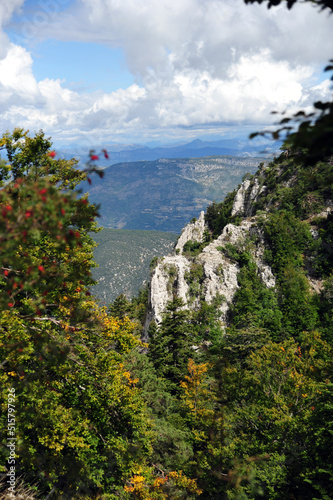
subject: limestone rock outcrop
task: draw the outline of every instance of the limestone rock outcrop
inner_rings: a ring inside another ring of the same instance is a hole
[[[257,177],[254,177],[252,180],[246,179],[242,183],[236,193],[232,209],[232,216],[239,215],[245,217],[250,217],[254,212],[253,207],[259,196],[266,191],[266,185],[260,185]]]
[[[267,256],[272,255],[269,232],[264,239],[264,220],[278,209],[285,194],[297,184],[297,175],[289,172],[289,164],[284,165],[284,156],[279,164],[272,163],[270,167],[261,163],[256,176],[247,176],[236,192],[231,194],[223,205],[213,207],[206,218],[210,225],[205,220],[205,213],[201,212],[199,219],[192,222],[184,228],[174,250],[174,254],[158,260],[155,268],[152,272],[150,287],[149,308],[146,326],[153,320],[160,323],[168,303],[175,297],[182,298],[185,309],[198,310],[203,302],[214,305],[219,314],[220,325],[226,328],[231,320],[230,309],[240,285],[239,274],[243,266],[250,262],[255,264],[257,276],[267,288],[278,288],[277,280],[267,262]],[[315,293],[320,293],[323,287],[322,280],[317,279],[309,260],[306,278]],[[326,207],[324,211],[310,213],[308,220],[325,219],[331,216],[333,209],[332,199],[325,199]],[[314,240],[319,240],[319,229],[314,223],[310,230]]]
[[[190,263],[186,258],[181,255],[172,255],[160,259],[155,268],[152,274],[150,284],[150,312],[148,320],[148,324],[153,320],[159,323],[162,319],[162,315],[166,308],[167,304],[172,298],[174,294],[183,300],[186,305],[187,301],[188,286],[186,282],[185,276],[189,271],[190,267]]]
[[[174,254],[158,260],[155,268],[152,272],[150,284],[149,310],[146,325],[146,332],[150,322],[154,319],[157,323],[161,321],[167,305],[175,296],[183,300],[185,309],[198,309],[201,299],[212,305],[216,297],[220,299],[217,306],[220,312],[220,320],[222,325],[226,325],[228,310],[236,292],[239,287],[237,277],[240,267],[237,261],[233,260],[224,249],[227,244],[233,245],[240,251],[249,248],[258,269],[258,274],[267,287],[275,286],[275,278],[270,268],[263,262],[264,246],[264,240],[255,217],[244,219],[239,226],[230,223],[225,226],[220,236],[208,244],[196,255],[184,251],[184,246],[187,241],[202,243],[204,231],[209,229],[205,226],[204,214],[202,211],[199,220],[187,225],[183,231],[176,245]],[[244,209],[244,204],[241,198],[250,185],[246,181],[238,198],[240,208]]]
[[[180,236],[175,247],[175,250],[179,250],[180,253],[182,253],[185,244],[190,241],[195,241],[200,243],[203,241],[204,233],[206,228],[205,224],[204,211],[201,211],[199,219],[186,225],[182,231]]]
[[[232,215],[243,215],[245,209],[246,195],[251,183],[250,180],[246,179],[241,185],[238,190],[235,197],[232,209]]]

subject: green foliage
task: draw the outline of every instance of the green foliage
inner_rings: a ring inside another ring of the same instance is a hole
[[[313,246],[311,234],[308,225],[295,217],[292,213],[282,211],[272,214],[266,219],[263,226],[265,236],[269,245],[269,252],[265,253],[266,260],[271,266],[277,278],[278,286],[278,301],[280,309],[283,314],[283,328],[286,336],[297,335],[304,330],[312,330],[316,326],[318,318],[318,303],[317,299],[310,290],[308,281],[303,268],[304,254]]]
[[[238,280],[239,288],[236,292],[233,303],[230,309],[228,321],[233,330],[259,329],[267,330],[273,338],[277,339],[281,337],[282,333],[282,313],[279,306],[277,296],[274,290],[266,287],[257,273],[257,267],[252,261],[248,266],[243,266],[238,274]]]
[[[179,402],[175,395],[171,394],[169,390],[168,381],[164,378],[157,375],[154,365],[147,354],[132,351],[128,356],[126,364],[133,377],[138,379],[137,387],[140,389],[142,398],[146,403],[154,433],[153,450],[151,457],[152,462],[160,468],[169,469],[184,470],[193,454],[190,438],[190,432],[181,416]]]
[[[191,346],[194,340],[189,329],[188,322],[188,312],[183,309],[183,300],[176,298],[167,305],[165,316],[161,324],[154,332],[150,331],[150,341],[148,354],[154,365],[158,376],[162,376],[168,381],[171,393],[174,394],[179,391],[179,384],[186,369],[187,363],[192,351]]]
[[[203,244],[197,241],[188,240],[185,244],[184,243],[183,250],[184,254],[188,256],[195,256],[199,254],[202,250],[204,246]]]
[[[109,313],[113,316],[122,319],[126,317],[139,322],[142,327],[145,320],[147,310],[148,298],[148,286],[140,290],[137,296],[129,300],[123,293],[117,297],[109,307]]]
[[[315,243],[314,247],[315,247],[313,266],[317,275],[323,277],[327,277],[331,274],[333,267],[333,218],[332,214],[328,214],[326,218],[322,218],[313,221],[318,232],[318,238]]]
[[[202,498],[218,498],[221,491],[221,487],[220,482],[217,476],[221,468],[221,463],[224,459],[224,427],[223,410],[218,399],[216,382],[210,375],[209,370],[212,366],[208,363],[196,364],[193,359],[189,359],[188,364],[188,374],[181,383],[182,390],[181,399],[184,414],[191,431],[193,446],[194,457],[189,463],[190,470],[198,480],[199,487],[203,489]]]
[[[228,375],[235,377],[235,381],[239,385],[236,399],[230,406],[230,416],[236,424],[235,445],[239,448],[238,457],[242,452],[252,456],[267,456],[266,461],[253,463],[257,486],[265,492],[266,497],[279,499],[283,496],[302,498],[315,498],[314,490],[309,489],[308,477],[312,475],[311,465],[312,461],[311,436],[313,432],[313,416],[321,405],[320,400],[329,397],[330,389],[325,380],[331,369],[330,346],[322,341],[318,333],[302,336],[299,346],[292,338],[279,344],[269,343],[256,352],[250,355],[247,369],[241,381],[236,373]]]
[[[131,309],[131,305],[129,300],[128,300],[124,294],[122,294],[117,297],[109,307],[109,311],[112,316],[122,319],[129,313]]]
[[[231,214],[234,198],[236,194],[236,190],[226,196],[223,202],[219,203],[214,202],[209,206],[207,208],[205,215],[205,221],[209,228],[212,233],[213,237],[217,237],[222,231],[226,224],[231,223]]]
[[[87,174],[75,170],[73,162],[68,162],[53,160],[47,153],[51,143],[40,133],[31,138],[19,128],[12,135],[6,134],[0,143],[3,143],[9,157],[13,163],[7,166],[7,183],[0,193],[2,208],[0,223],[1,255],[2,279],[0,284],[2,308],[14,308],[17,314],[27,316],[32,320],[35,315],[39,316],[52,310],[52,317],[63,316],[60,308],[67,309],[69,316],[71,307],[77,313],[88,286],[93,284],[90,268],[94,265],[92,258],[94,242],[86,232],[95,230],[96,207],[90,205],[85,198],[77,199],[73,191],[67,189],[69,185],[73,187]],[[39,161],[33,160],[34,153]],[[38,162],[42,164],[38,170]]]
[[[228,259],[235,261],[242,267],[250,262],[251,258],[249,251],[245,250],[239,249],[234,245],[230,243],[226,243],[224,247],[217,247],[217,249],[224,253]]]
[[[304,330],[310,331],[316,327],[318,318],[318,299],[310,290],[309,283],[302,270],[288,267],[284,270],[284,274],[280,281],[279,296],[279,301],[281,309],[283,313],[283,323],[286,336],[292,335],[296,337]]]
[[[289,265],[296,267],[301,267],[303,263],[303,254],[312,243],[312,238],[309,227],[306,223],[302,222],[291,212],[280,211],[272,214],[263,222],[264,235],[265,234],[271,254],[266,253],[267,262],[271,265],[279,279],[282,272]]]
[[[47,495],[52,491],[57,498],[73,498],[77,495],[95,496],[101,488],[110,495],[121,488],[135,466],[143,462],[150,449],[150,431],[145,416],[145,406],[133,381],[121,362],[124,355],[141,344],[135,333],[138,326],[127,319],[119,320],[110,318],[91,301],[88,288],[93,282],[91,276],[93,239],[86,232],[94,230],[96,209],[84,198],[78,200],[72,188],[87,174],[74,169],[75,162],[55,161],[49,154],[50,142],[40,133],[31,138],[20,129],[6,135],[0,142],[6,147],[10,163],[2,173],[4,185],[0,193],[2,208],[0,212],[1,264],[0,293],[0,341],[1,466],[3,472],[7,462],[7,389],[15,390],[17,401],[16,429],[16,475],[24,475],[26,482],[37,484],[40,494]]]
[[[189,291],[188,291],[190,299],[194,300],[201,296],[201,286],[203,282],[205,276],[204,274],[204,270],[203,266],[199,263],[191,263],[190,271],[185,273],[185,279],[189,287]]]
[[[26,480],[38,483],[40,490],[46,492],[53,488],[64,498],[72,498],[76,492],[95,494],[102,484],[105,491],[111,491],[123,484],[124,479],[145,449],[149,448],[149,431],[146,421],[142,419],[143,405],[134,382],[121,365],[121,352],[127,352],[139,343],[132,334],[134,327],[128,321],[116,322],[97,312],[100,323],[94,327],[67,329],[60,325],[56,327],[51,321],[35,322],[35,326],[30,328],[22,321],[4,314],[1,319],[1,343],[11,353],[7,357],[6,371],[1,374],[3,388],[14,387],[19,409],[25,408],[17,414],[16,425],[18,464],[18,473],[25,475]],[[3,393],[1,403],[4,407],[6,402]],[[113,351],[109,349],[113,341],[116,345]],[[2,455],[2,464],[7,459]],[[9,337],[10,344],[4,344]],[[17,343],[23,347],[17,349]]]
[[[191,322],[191,329],[198,344],[202,347],[203,345],[210,346],[215,346],[219,344],[220,340],[224,335],[220,320],[220,312],[219,307],[222,303],[225,297],[217,295],[214,299],[212,304],[208,304],[205,300],[201,299],[200,301],[200,305],[196,310],[192,312],[190,320]],[[198,351],[198,355],[200,358],[206,358],[205,353],[201,347]]]
[[[327,341],[332,342],[333,340],[332,331],[333,333],[333,278],[331,274],[323,283],[323,289],[320,295],[320,302],[318,310],[320,319],[320,329],[322,332],[323,336]]]
[[[11,133],[8,132],[4,134],[0,141],[0,149],[5,149],[9,164],[2,165],[0,171],[0,179],[3,185],[10,180],[15,180],[27,177],[32,181],[36,181],[42,177],[48,177],[52,185],[56,185],[61,188],[67,188],[72,189],[82,181],[86,179],[86,173],[78,171],[75,167],[78,163],[76,159],[68,160],[56,160],[49,154],[52,144],[50,140],[46,139],[42,130],[33,137],[28,136],[28,131],[18,128]]]
[[[302,157],[294,150],[290,149],[286,149],[284,153],[274,160],[265,171],[265,184],[267,187],[266,191],[260,197],[256,205],[257,211],[268,206],[277,207],[286,211],[292,211],[295,215],[301,219],[306,219],[324,210],[328,201],[332,196],[333,165],[328,161],[324,162],[322,161],[312,166],[305,166]]]

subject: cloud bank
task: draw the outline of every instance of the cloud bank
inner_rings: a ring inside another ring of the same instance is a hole
[[[229,126],[261,125],[271,123],[271,110],[295,110],[308,107],[315,99],[327,99],[330,93],[329,79],[318,83],[318,74],[327,60],[331,57],[332,19],[309,5],[295,6],[291,12],[281,7],[268,10],[263,6],[245,6],[241,0],[138,0],[78,0],[73,3],[69,0],[41,0],[25,15],[24,0],[3,0],[0,9],[0,108],[2,129],[20,126],[34,130],[41,128],[58,140],[67,141],[85,137],[99,137],[104,140],[117,139],[146,140],[159,137],[176,137],[189,132],[196,136],[206,130],[225,130]],[[79,93],[69,89],[64,80],[47,78],[38,82],[34,76],[31,45],[50,38],[65,41],[79,41],[105,45],[123,50],[128,68],[133,75],[133,84],[110,93],[100,91]],[[5,31],[15,11],[22,11],[22,21],[16,28],[15,43],[9,41]]]

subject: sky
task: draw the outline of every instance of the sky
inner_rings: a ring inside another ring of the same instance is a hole
[[[269,10],[263,5],[246,5],[239,0],[0,0],[0,133],[18,126],[33,132],[42,129],[56,146],[87,145],[115,143],[186,142],[198,137],[233,137],[259,130],[276,121],[272,111],[292,113],[302,109],[308,109],[315,100],[330,99],[331,83],[323,69],[333,54],[333,17],[308,4],[297,5],[290,11],[281,6]]]

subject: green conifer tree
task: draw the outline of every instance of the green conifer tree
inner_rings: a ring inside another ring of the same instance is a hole
[[[195,339],[192,334],[188,319],[189,319],[189,312],[183,309],[184,304],[182,299],[174,298],[167,306],[165,315],[160,325],[156,329],[156,331],[150,331],[149,356],[153,362],[158,375],[166,378],[169,382],[171,393],[179,393],[179,385],[183,375],[186,371],[188,360],[193,355],[194,351],[192,347],[194,345]]]

